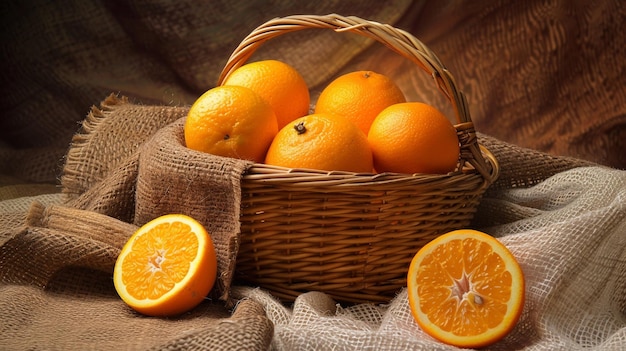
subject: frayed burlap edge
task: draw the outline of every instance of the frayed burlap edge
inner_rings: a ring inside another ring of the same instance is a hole
[[[76,197],[88,189],[90,185],[86,180],[82,180],[80,172],[72,165],[81,161],[82,149],[89,141],[91,132],[97,129],[99,124],[106,119],[108,114],[114,111],[116,106],[129,103],[129,99],[124,96],[119,96],[115,94],[110,94],[100,103],[99,107],[95,106],[91,106],[90,110],[86,117],[83,121],[80,130],[72,136],[71,145],[65,157],[65,164],[63,170],[63,174],[61,178],[62,192],[68,200],[69,199]]]

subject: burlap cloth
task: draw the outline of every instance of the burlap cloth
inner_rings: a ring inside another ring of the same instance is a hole
[[[396,24],[428,43],[453,72],[468,95],[481,142],[495,154],[501,165],[500,178],[486,193],[472,226],[498,236],[518,257],[527,278],[527,299],[521,320],[511,334],[490,349],[561,350],[626,350],[626,172],[598,164],[622,168],[626,99],[624,71],[624,6],[618,1],[509,2],[496,0],[441,2],[404,1],[278,2],[269,7],[262,1],[123,1],[62,3],[32,0],[2,4],[3,32],[0,145],[0,350],[132,349],[377,350],[452,349],[423,334],[412,319],[404,290],[386,305],[343,305],[318,292],[303,293],[293,304],[281,304],[262,289],[233,280],[238,246],[239,177],[249,163],[192,152],[183,147],[181,124],[190,102],[213,83],[234,44],[264,19],[298,13],[341,13]],[[117,297],[110,277],[118,251],[137,226],[158,215],[170,212],[185,212],[203,221],[213,236],[218,250],[218,284],[206,301],[187,314],[170,318],[149,318],[134,313]],[[270,44],[258,57],[288,58],[318,87],[339,72],[365,66],[378,66],[397,79],[412,99],[425,99],[439,105],[441,97],[411,66],[377,46],[364,46],[360,39],[327,33],[315,40],[303,35]],[[511,142],[545,152],[514,146]],[[86,106],[94,106],[84,119]]]
[[[146,106],[131,103],[125,98],[112,95],[91,110],[69,150],[61,182],[63,193],[1,201],[0,295],[3,317],[0,326],[0,342],[8,349],[68,349],[90,345],[100,349],[186,348],[227,349],[349,349],[353,350],[450,349],[422,334],[411,317],[405,290],[387,305],[340,305],[321,293],[312,292],[301,295],[292,306],[284,305],[259,288],[232,284],[238,242],[239,178],[250,162],[217,157],[184,148],[182,127],[187,107]],[[626,250],[626,173],[576,159],[553,156],[513,146],[481,134],[481,140],[502,163],[502,175],[484,197],[473,226],[499,237],[517,256],[526,274],[528,297],[520,323],[511,334],[492,349],[622,349],[626,344]],[[218,284],[208,300],[186,315],[170,319],[146,318],[133,312],[116,296],[110,276],[119,249],[137,226],[158,215],[173,212],[190,213],[208,226],[218,248]]]

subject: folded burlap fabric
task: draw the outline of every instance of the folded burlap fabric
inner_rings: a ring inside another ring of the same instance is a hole
[[[15,233],[2,233],[10,237],[0,248],[0,306],[3,315],[0,324],[0,340],[4,350],[44,349],[155,349],[265,350],[271,341],[273,326],[259,304],[251,300],[243,301],[237,305],[233,313],[221,303],[205,302],[191,312],[175,318],[147,318],[135,313],[121,302],[113,287],[111,276],[115,261],[121,247],[137,227],[97,212],[81,210],[59,204],[45,206],[38,202],[33,202],[23,227],[14,227]]]
[[[236,192],[235,184],[230,183],[240,175],[210,174],[221,167],[195,163],[171,155],[180,144],[182,125],[169,123],[180,119],[187,111],[181,108],[129,104],[126,99],[110,96],[99,108],[93,109],[83,124],[82,132],[76,135],[67,157],[62,183],[63,193],[39,197],[26,197],[2,202],[0,241],[0,304],[4,313],[0,326],[2,343],[6,349],[82,349],[95,347],[99,349],[196,349],[231,350],[266,349],[272,337],[272,322],[268,320],[259,304],[252,301],[238,302],[228,298],[236,251],[238,214],[233,211]],[[186,212],[208,224],[219,258],[219,276],[214,292],[207,301],[190,313],[170,319],[146,318],[135,313],[122,303],[113,288],[111,275],[119,250],[138,226],[159,213]],[[211,184],[194,184],[192,188],[205,191],[188,191],[178,194],[205,196],[213,200],[193,203],[166,194],[161,201],[154,200],[151,195],[163,195],[145,188],[168,191],[168,184],[160,186],[152,183],[181,175],[174,180],[181,186],[187,186],[180,180],[190,176],[197,181],[204,179]],[[185,148],[183,155],[194,155]]]
[[[249,162],[215,156],[190,150],[184,146],[183,120],[188,108],[138,105],[128,103],[127,99],[110,96],[103,103],[100,109],[94,108],[83,123],[83,132],[73,138],[73,146],[68,153],[62,181],[63,191],[67,197],[69,206],[100,213],[137,225],[141,225],[158,216],[170,213],[182,213],[192,216],[204,224],[211,235],[216,248],[218,260],[218,280],[213,294],[228,302],[228,289],[231,283],[238,245],[240,192],[239,180]]]
[[[0,304],[4,313],[0,326],[0,342],[8,349],[42,348],[63,349],[84,347],[138,349],[305,349],[447,349],[421,332],[411,317],[404,290],[387,305],[339,305],[325,294],[313,292],[301,295],[292,306],[283,304],[258,287],[232,285],[239,239],[240,178],[251,163],[199,153],[183,147],[182,128],[187,108],[133,104],[127,98],[111,95],[91,111],[68,152],[61,182],[63,193],[46,197],[24,197],[20,205],[11,200],[1,201],[0,223],[5,224],[0,232]],[[528,280],[528,299],[520,324],[506,339],[495,345],[493,349],[574,349],[578,348],[619,349],[625,345],[625,289],[623,279],[626,269],[623,234],[626,229],[626,173],[575,159],[556,157],[507,144],[482,134],[478,140],[492,151],[501,164],[501,176],[486,193],[472,225],[499,237],[518,256]],[[148,318],[134,313],[117,297],[110,278],[118,251],[137,226],[168,211],[192,214],[208,226],[218,251],[219,282],[208,300],[187,314],[170,319]]]

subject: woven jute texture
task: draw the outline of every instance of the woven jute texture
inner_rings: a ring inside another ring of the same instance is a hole
[[[273,324],[266,317],[262,306],[251,300],[241,301],[232,313],[221,303],[215,303],[208,300],[190,312],[174,318],[145,318],[133,312],[121,302],[114,289],[111,276],[116,257],[121,247],[137,227],[133,225],[96,212],[81,210],[56,203],[45,205],[36,198],[22,221],[23,226],[14,226],[14,233],[2,232],[6,240],[0,248],[0,304],[3,315],[0,324],[0,339],[4,350],[46,349],[144,349],[265,350],[271,340]],[[11,217],[10,209],[2,207],[2,218]]]
[[[8,349],[48,348],[63,349],[97,345],[97,349],[266,349],[286,350],[303,349],[450,349],[423,334],[413,321],[404,289],[388,304],[339,305],[324,293],[303,293],[292,306],[283,304],[258,287],[231,285],[238,240],[238,182],[249,162],[202,155],[182,147],[180,134],[187,108],[135,104],[122,97],[110,96],[91,111],[68,153],[60,194],[24,197],[1,202],[2,244],[0,248],[0,304],[4,313],[0,326],[0,342]],[[589,348],[618,350],[625,345],[626,288],[623,277],[626,273],[624,230],[626,225],[626,173],[580,160],[558,157],[510,145],[481,134],[479,139],[500,160],[503,172],[484,197],[473,225],[501,238],[519,259],[527,278],[528,296],[522,319],[514,331],[493,349],[527,348],[539,350]],[[158,214],[171,211],[192,213],[206,223],[217,244],[220,282],[215,294],[190,313],[170,319],[147,318],[134,313],[116,295],[110,278],[118,251],[137,226]],[[117,137],[129,129],[137,132],[133,140]]]

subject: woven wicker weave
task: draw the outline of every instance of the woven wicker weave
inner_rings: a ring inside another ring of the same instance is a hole
[[[219,79],[220,85],[232,71],[246,62],[261,44],[279,35],[310,28],[318,28],[359,34],[376,40],[415,63],[433,78],[436,86],[452,105],[457,121],[455,125],[461,148],[460,160],[456,171],[445,175],[403,174],[361,174],[300,169],[291,169],[255,163],[244,175],[242,183],[241,240],[236,269],[237,277],[268,290],[281,299],[289,302],[305,291],[322,291],[342,302],[388,302],[406,283],[406,275],[410,261],[419,248],[440,234],[468,226],[486,189],[498,176],[498,164],[489,151],[479,146],[464,95],[457,89],[453,78],[433,53],[411,34],[388,25],[356,18],[333,15],[300,15],[274,19],[258,27],[243,40],[230,57]]]

